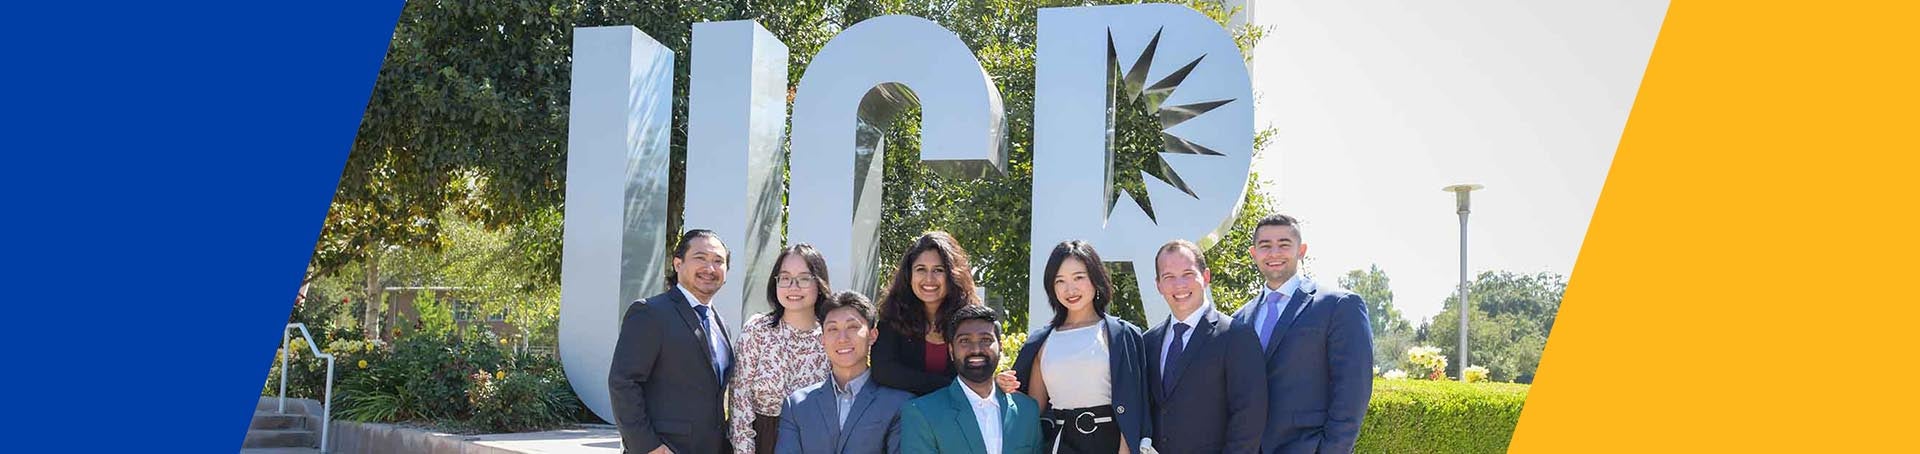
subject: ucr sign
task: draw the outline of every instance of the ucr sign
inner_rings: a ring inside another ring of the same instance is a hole
[[[811,62],[798,87],[793,106],[792,163],[782,160],[787,48],[754,21],[694,24],[687,174],[685,225],[715,229],[733,249],[732,278],[715,298],[716,309],[735,331],[760,295],[778,246],[782,165],[792,174],[787,225],[792,240],[814,243],[827,257],[838,286],[872,293],[879,285],[872,281],[887,259],[876,256],[882,194],[883,129],[901,108],[922,107],[921,161],[948,176],[976,177],[1003,172],[1006,164],[1003,101],[991,78],[957,35],[930,21],[912,16],[884,16],[860,22],[830,40]],[[1153,252],[1166,240],[1183,237],[1210,246],[1231,221],[1242,198],[1252,153],[1252,92],[1245,63],[1230,34],[1200,13],[1176,4],[1040,9],[1036,54],[1033,249],[1042,252],[1063,239],[1085,239],[1099,246],[1110,261],[1134,262],[1149,318],[1165,317],[1166,308],[1152,285]],[[632,26],[577,28],[574,46],[559,348],[565,369],[579,397],[603,419],[613,420],[606,378],[622,315],[630,302],[664,291],[668,146],[674,54]],[[1155,167],[1144,183],[1152,209],[1114,197],[1113,108],[1118,98],[1144,101],[1161,126],[1164,149],[1145,160]],[[1044,252],[1031,261],[1030,320],[1047,320],[1044,290]]]

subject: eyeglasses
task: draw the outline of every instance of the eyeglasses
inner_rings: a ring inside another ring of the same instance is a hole
[[[817,279],[811,276],[801,276],[797,277],[775,277],[775,283],[778,288],[811,288],[816,285]]]

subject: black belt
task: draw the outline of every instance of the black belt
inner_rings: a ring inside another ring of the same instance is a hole
[[[1062,428],[1067,427],[1070,421],[1073,428],[1083,434],[1091,434],[1097,430],[1097,425],[1114,421],[1112,405],[1103,405],[1101,406],[1076,409],[1054,409],[1047,412],[1046,421],[1053,424],[1055,428]]]

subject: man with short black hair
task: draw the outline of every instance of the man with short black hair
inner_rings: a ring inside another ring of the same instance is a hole
[[[1235,319],[1214,309],[1210,296],[1211,273],[1197,246],[1185,240],[1174,240],[1162,246],[1156,255],[1155,284],[1173,314],[1145,334],[1149,388],[1153,398],[1154,448],[1164,454],[1209,453],[1260,453],[1261,435],[1267,421],[1267,371],[1262,362],[1249,359],[1262,354],[1257,336],[1244,326],[1234,324]]]
[[[683,233],[672,257],[671,290],[631,304],[623,319],[608,378],[613,410],[625,453],[717,454],[728,450],[723,405],[724,386],[732,368],[733,354],[724,323],[711,306],[712,299],[725,282],[730,254],[716,233],[698,228]]]
[[[1000,359],[999,319],[992,309],[979,305],[967,305],[958,310],[942,330],[950,350],[950,358],[959,375],[953,385],[910,401],[901,409],[902,453],[925,453],[1033,454],[1041,451],[1039,407],[1028,395],[1003,393],[995,384],[995,372]]]
[[[899,409],[914,396],[910,393],[882,386],[870,380],[869,355],[877,336],[874,305],[858,292],[844,291],[821,303],[827,316],[821,323],[820,340],[827,354],[831,369],[831,376],[823,382],[798,390],[788,397],[783,404],[775,450],[776,454],[873,454],[901,452]]]
[[[1234,314],[1236,327],[1254,331],[1260,340],[1267,371],[1268,402],[1266,428],[1262,435],[1261,453],[1351,453],[1354,449],[1370,397],[1372,384],[1373,350],[1369,319],[1362,298],[1341,288],[1322,287],[1298,271],[1307,251],[1297,218],[1275,213],[1257,222],[1248,252],[1264,281],[1258,296]]]

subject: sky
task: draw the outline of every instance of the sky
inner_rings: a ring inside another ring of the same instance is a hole
[[[1330,284],[1348,271],[1378,265],[1390,276],[1396,306],[1416,325],[1437,313],[1459,279],[1459,223],[1452,195],[1440,189],[1456,182],[1486,185],[1472,195],[1468,255],[1470,271],[1548,272],[1570,276],[1667,6],[1666,1],[1568,2],[1474,1],[1382,1],[1325,2],[1269,0],[1253,4],[1250,19],[1269,33],[1249,57],[1256,98],[1255,125],[1276,128],[1278,135],[1252,166],[1283,212],[1303,219],[1309,274]]]

